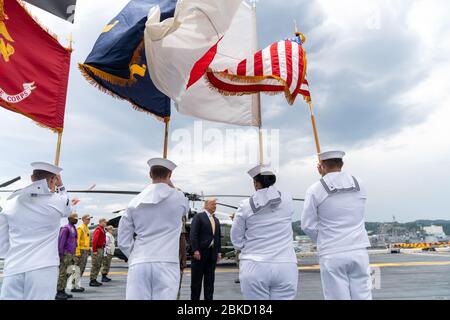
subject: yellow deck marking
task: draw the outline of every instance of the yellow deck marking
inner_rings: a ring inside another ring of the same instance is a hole
[[[386,263],[370,264],[371,267],[378,267],[382,268],[393,267],[407,267],[430,266],[443,266],[450,265],[450,261],[424,261],[420,262],[406,262],[390,263]],[[222,269],[219,267],[216,271],[216,273],[239,273],[239,268]],[[320,270],[319,265],[312,265],[310,266],[304,266],[298,267],[298,270],[303,271]],[[116,271],[118,272],[109,272],[108,276],[109,275],[126,275],[129,273],[126,271],[120,271],[122,272]],[[82,277],[90,277],[90,272],[85,272]],[[191,273],[190,269],[185,271],[185,274],[189,274]],[[0,278],[2,278],[4,274],[0,274]]]

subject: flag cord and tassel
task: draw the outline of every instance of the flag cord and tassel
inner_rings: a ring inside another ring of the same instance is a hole
[[[168,158],[168,148],[169,130],[170,118],[168,117],[164,119],[165,127],[164,143],[163,158],[166,159]]]

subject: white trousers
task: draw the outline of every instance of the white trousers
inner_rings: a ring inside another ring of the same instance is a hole
[[[298,277],[298,269],[296,263],[279,263],[257,262],[249,260],[240,260],[240,272],[239,276],[240,280],[242,293],[245,300],[293,300],[297,297]]]
[[[324,296],[326,300],[370,300],[372,299],[369,257],[366,249],[326,255],[319,258],[320,264],[320,269]]]
[[[143,263],[134,265],[129,268],[127,280],[126,293],[126,300],[176,300],[178,292],[180,279],[180,268],[178,263],[164,263]]]
[[[0,296],[0,300],[54,300],[56,295],[59,270],[59,268],[55,266],[56,267],[49,267],[11,276],[6,276],[3,280],[1,292]]]

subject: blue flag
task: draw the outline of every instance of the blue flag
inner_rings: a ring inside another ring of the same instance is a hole
[[[153,6],[159,5],[161,10],[161,21],[174,16],[177,0],[132,0],[104,29],[84,64],[79,64],[79,68],[88,81],[101,90],[115,97],[129,101],[135,109],[153,114],[159,118],[170,118],[170,99],[158,90],[154,85],[150,77],[145,52],[143,37],[148,13]]]

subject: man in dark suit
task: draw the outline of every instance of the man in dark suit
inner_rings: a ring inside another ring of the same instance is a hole
[[[213,215],[216,211],[216,199],[205,201],[205,211],[194,216],[193,220],[191,224],[190,239],[192,250],[194,254],[191,266],[191,300],[200,300],[201,291],[203,279],[204,279],[204,296],[205,300],[213,300],[215,275],[216,264],[221,258],[221,236],[220,221]]]

